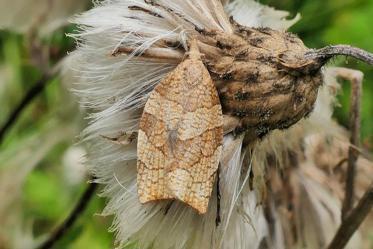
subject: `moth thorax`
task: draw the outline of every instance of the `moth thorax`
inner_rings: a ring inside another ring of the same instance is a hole
[[[300,39],[291,34],[267,29],[250,29],[238,27],[235,35],[217,43],[222,53],[221,57],[210,63],[210,70],[217,85],[224,114],[240,118],[240,123],[235,132],[246,132],[253,138],[261,138],[273,129],[286,129],[308,115],[312,111],[317,95],[319,86],[322,84],[321,63],[317,61],[304,59],[304,55],[308,50]]]

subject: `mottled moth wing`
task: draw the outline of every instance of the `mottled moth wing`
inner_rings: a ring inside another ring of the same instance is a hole
[[[137,166],[138,171],[137,178],[138,193],[141,203],[165,199],[177,199],[193,207],[200,213],[206,213],[214,182],[222,147],[223,132],[222,123],[222,112],[217,91],[207,70],[201,60],[197,47],[192,45],[188,58],[181,63],[158,84],[151,94],[145,106],[140,123],[137,148],[138,157]]]

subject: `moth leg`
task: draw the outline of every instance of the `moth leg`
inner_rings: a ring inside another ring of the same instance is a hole
[[[232,132],[240,125],[240,121],[239,118],[228,115],[223,115],[223,131],[224,135],[228,134]]]
[[[336,76],[342,79],[347,80],[351,83],[351,93],[350,100],[351,98],[350,109],[350,130],[351,134],[350,141],[351,146],[349,147],[348,156],[348,166],[346,174],[345,196],[342,207],[342,220],[348,215],[349,211],[353,208],[354,200],[355,193],[354,188],[355,183],[354,180],[356,172],[356,164],[359,154],[356,150],[360,145],[360,134],[361,112],[361,100],[362,90],[363,72],[346,68],[338,68],[340,67],[332,69]]]
[[[121,145],[123,146],[131,144],[131,143],[137,139],[137,137],[138,133],[136,132],[128,133],[124,132],[119,135],[115,137],[110,137],[102,135],[100,136],[103,138],[115,144]]]
[[[171,200],[166,206],[165,208],[164,215],[168,215],[167,214],[175,201],[173,200]]]
[[[221,200],[220,187],[220,164],[219,164],[216,175],[217,187],[217,203],[216,218],[215,223],[217,228],[220,225],[221,221],[221,208],[220,204]]]

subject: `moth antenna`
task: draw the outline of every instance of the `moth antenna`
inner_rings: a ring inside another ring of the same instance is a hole
[[[183,53],[177,50],[172,49],[168,48],[150,48],[144,51],[138,52],[138,48],[134,47],[128,47],[122,46],[117,48],[113,51],[111,55],[115,57],[121,54],[125,54],[129,55],[131,54],[136,57],[140,58],[144,58],[158,60],[174,61],[179,62],[181,61],[183,57]]]
[[[335,56],[342,55],[349,56],[355,58],[364,62],[370,65],[373,65],[373,54],[366,51],[362,49],[354,47],[347,45],[336,45],[332,46],[329,46],[319,49],[312,50],[307,53],[306,54],[306,58],[312,58],[316,59],[318,58],[326,61],[330,59]]]

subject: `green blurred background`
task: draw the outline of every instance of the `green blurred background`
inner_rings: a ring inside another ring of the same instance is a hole
[[[62,85],[61,78],[54,78],[48,84],[45,90],[27,108],[0,145],[0,202],[0,220],[9,225],[7,229],[0,229],[0,249],[9,248],[10,234],[19,233],[19,241],[28,237],[37,239],[41,235],[50,231],[65,218],[86,186],[86,177],[74,183],[69,182],[68,168],[66,161],[70,162],[71,152],[82,148],[74,144],[79,140],[75,137],[85,125],[85,121],[77,111],[77,100],[66,90],[73,85]],[[302,18],[291,30],[302,38],[307,46],[317,48],[330,44],[350,44],[373,52],[373,0],[342,0],[336,1],[314,0],[262,0],[261,2],[290,12],[292,16],[301,12]],[[30,61],[31,56],[29,52],[28,36],[7,30],[0,32],[0,126],[4,123],[11,111],[22,98],[25,92],[33,86],[41,76],[41,72]],[[113,234],[107,232],[112,219],[94,215],[103,209],[106,200],[95,197],[87,210],[56,248],[86,248],[95,249],[112,248]],[[373,69],[353,59],[339,58],[330,63],[361,70],[365,75],[362,105],[362,136],[363,144],[367,149],[372,150],[373,138]],[[73,41],[64,34],[74,32],[75,27],[68,26],[42,38],[42,43],[50,48],[56,58],[73,48]],[[336,109],[335,116],[343,126],[348,127],[350,85],[346,81],[338,98],[342,106]],[[14,178],[5,176],[14,166]],[[2,196],[10,193],[13,198],[3,201]],[[33,151],[27,144],[33,144]],[[26,167],[31,173],[25,172]]]

